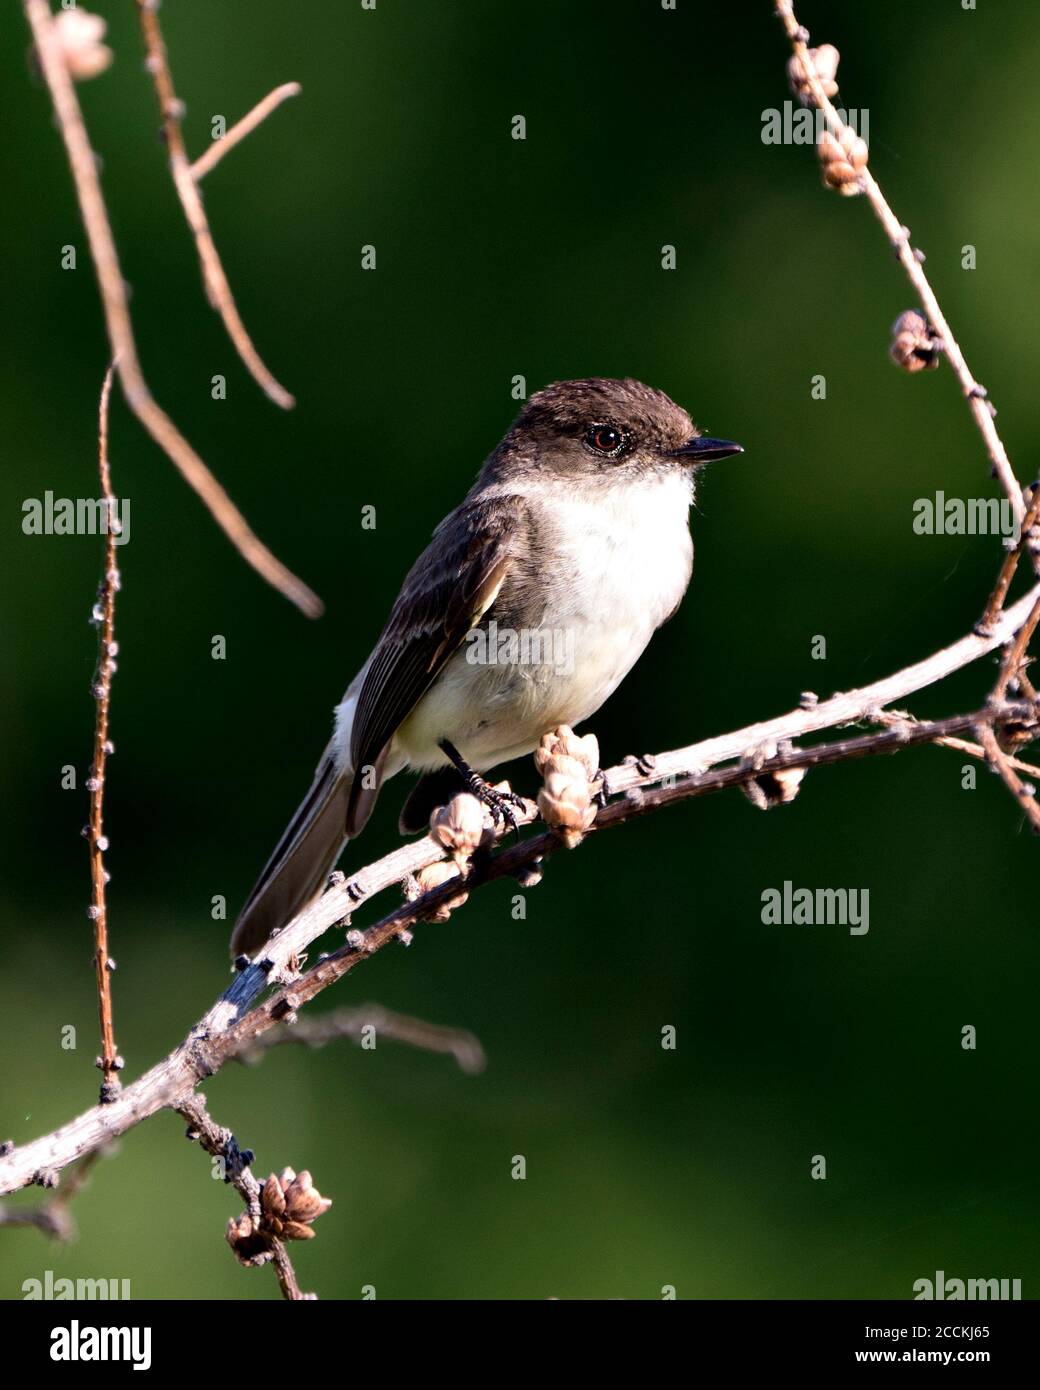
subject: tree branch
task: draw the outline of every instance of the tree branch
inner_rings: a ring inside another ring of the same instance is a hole
[[[345,945],[300,974],[305,946],[342,921],[367,898],[444,857],[444,848],[429,837],[390,853],[348,881],[337,882],[274,936],[170,1055],[131,1085],[110,1105],[96,1107],[56,1131],[0,1158],[0,1196],[44,1179],[163,1108],[182,1106],[196,1086],[230,1060],[250,1050],[267,1031],[293,1018],[300,1007],[393,940],[409,941],[409,930],[433,912],[487,882],[524,873],[561,846],[556,832],[546,831],[474,863],[468,877],[454,879],[391,912],[365,931],[350,930]],[[761,725],[652,759],[655,769],[640,773],[633,761],[607,771],[604,784],[614,789],[625,779],[628,793],[598,810],[592,832],[619,826],[676,802],[748,784],[790,769],[814,767],[894,751],[1002,721],[1035,722],[1038,711],[1032,703],[1020,702],[999,708],[992,706],[950,719],[902,725],[862,736],[761,758]],[[730,767],[703,770],[714,755],[722,746],[739,748],[749,755]],[[846,697],[836,697],[837,723],[850,723]],[[661,766],[690,769],[666,774],[666,784],[645,790],[648,782],[661,778]],[[273,997],[250,1009],[267,987],[281,985]],[[531,810],[517,817],[523,825],[534,818]],[[1007,610],[1000,619],[1004,625],[1015,610]],[[867,711],[878,702],[861,701]]]
[[[1036,554],[1037,546],[1036,526],[1040,521],[1040,484],[1033,488],[1029,507],[1022,522],[1018,541],[1005,557],[993,590],[978,626],[979,631],[988,632],[1005,602],[1023,550],[1030,547]]]
[[[106,370],[100,397],[98,425],[98,455],[100,486],[106,514],[106,533],[103,575],[93,616],[99,627],[99,655],[93,690],[96,706],[93,759],[87,786],[91,797],[88,836],[92,889],[90,913],[94,927],[96,976],[102,1051],[96,1062],[103,1073],[100,1098],[103,1103],[115,1098],[120,1088],[118,1072],[123,1064],[116,1047],[112,1009],[111,972],[113,965],[109,953],[105,888],[109,878],[103,859],[107,843],[102,829],[107,760],[110,750],[109,721],[112,680],[116,669],[114,631],[115,597],[121,583],[117,560],[118,509],[112,492],[108,450],[108,410],[115,363]]]
[[[204,1095],[196,1094],[174,1108],[187,1124],[186,1137],[221,1162],[224,1181],[232,1185],[245,1200],[248,1223],[253,1232],[259,1230],[262,1220],[261,1202],[262,1186],[251,1171],[252,1151],[241,1149],[233,1133],[215,1123],[208,1112]],[[240,1257],[242,1263],[254,1266],[272,1262],[284,1298],[288,1301],[312,1300],[314,1295],[301,1292],[291,1260],[281,1240],[269,1236],[248,1260]]]
[[[368,1029],[374,1030],[376,1036],[433,1053],[451,1056],[464,1074],[479,1075],[486,1067],[486,1058],[479,1039],[468,1030],[431,1024],[423,1020],[389,1010],[378,1004],[345,1007],[279,1027],[257,1039],[256,1045],[241,1052],[238,1059],[247,1064],[255,1063],[274,1046],[294,1043],[315,1051],[336,1040],[347,1039],[359,1044],[366,1039]]]
[[[208,173],[239,143],[284,101],[300,94],[302,87],[298,82],[290,82],[278,86],[237,122],[220,138],[213,141],[209,149],[190,165],[190,173],[197,184]]]
[[[103,1149],[92,1150],[73,1170],[54,1196],[32,1207],[22,1208],[0,1205],[0,1227],[33,1227],[61,1243],[67,1243],[74,1239],[77,1233],[76,1223],[70,1210],[73,1199],[87,1183],[92,1170],[103,1155]]]
[[[1012,765],[1012,761],[1000,747],[992,727],[981,722],[977,729],[977,735],[986,755],[988,763],[1001,778],[1032,825],[1034,832],[1040,833],[1040,807],[1037,803],[1037,785],[1023,783]]]
[[[1014,641],[1010,644],[993,690],[993,701],[999,704],[1005,697],[1010,683],[1018,678],[1021,666],[1025,658],[1027,649],[1040,621],[1040,596],[1038,596]]]
[[[295,399],[276,379],[261,359],[241,319],[210,229],[195,175],[187,156],[181,124],[184,106],[176,95],[166,47],[158,16],[158,0],[136,0],[147,56],[145,65],[154,82],[174,184],[195,241],[205,288],[210,304],[219,314],[237,352],[251,374],[270,399],[285,410],[295,406]]]
[[[924,254],[912,248],[909,230],[897,219],[868,167],[861,171],[862,187],[916,293],[930,323],[941,338],[944,353],[954,371],[985,444],[992,468],[1012,506],[1016,520],[1021,524],[1026,510],[1021,490],[1002,441],[994,424],[995,411],[988,399],[988,394],[972,374],[923,268]],[[774,0],[776,14],[780,19],[811,91],[813,104],[822,111],[829,131],[838,139],[847,126],[827,95],[809,52],[809,32],[797,21],[791,0]]]

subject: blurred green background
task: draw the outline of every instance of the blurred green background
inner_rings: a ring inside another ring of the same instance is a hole
[[[233,121],[279,81],[305,88],[205,180],[206,207],[244,318],[263,356],[300,402],[281,414],[246,375],[203,297],[194,250],[169,179],[132,3],[103,3],[115,66],[79,90],[103,176],[149,382],[265,539],[327,599],[327,616],[310,624],[247,569],[117,397],[112,410],[113,479],[131,503],[131,540],[123,549],[107,817],[117,1036],[132,1078],[169,1050],[227,982],[227,923],[210,918],[214,894],[234,913],[310,778],[336,702],[376,636],[404,572],[516,412],[509,386],[590,374],[637,376],[669,392],[709,431],[743,441],[747,456],[709,474],[693,521],[698,555],[691,595],[593,725],[606,759],[692,741],[883,675],[964,633],[979,614],[1000,557],[995,539],[914,535],[915,498],[989,495],[986,458],[948,369],[911,379],[887,362],[888,326],[913,297],[866,204],[823,192],[810,150],[762,144],[762,112],[787,100],[785,44],[770,5],[526,0],[524,4],[238,0],[161,10],[192,154],[205,149],[214,113]],[[555,857],[517,923],[508,884],[489,886],[445,926],[426,926],[322,998],[316,1008],[369,1000],[478,1033],[490,1059],[480,1078],[405,1047],[279,1049],[255,1069],[231,1066],[204,1086],[215,1117],[257,1152],[257,1171],[308,1166],[334,1205],[296,1261],[302,1285],[328,1297],[434,1298],[655,1297],[909,1297],[918,1277],[1019,1277],[1026,1297],[1038,1293],[1035,846],[995,778],[962,789],[962,755],[924,749],[810,775],[797,803],[764,817],[736,793],[695,801]],[[94,412],[107,353],[89,256],[45,90],[30,70],[17,6],[6,6],[3,58],[7,366],[3,374],[3,835],[0,1137],[27,1142],[94,1102],[96,1038],[84,841],[99,541],[21,534],[25,498],[96,495]],[[844,101],[869,110],[873,168],[917,243],[974,370],[991,389],[1020,479],[1040,468],[1034,361],[1040,203],[1028,135],[1040,119],[1040,24],[1032,0],[807,3],[799,18],[841,50]],[[134,1297],[275,1298],[273,1276],[236,1266],[221,1234],[239,1202],[168,1114],[135,1129],[75,1202],[79,1241],[57,1248],[33,1230],[0,1231],[0,1297],[17,1298],[29,1276],[129,1277]],[[799,886],[869,888],[870,932],[761,924],[761,891],[789,879]],[[963,712],[983,700],[994,670],[986,661],[912,703],[916,714]],[[393,848],[403,780],[387,793],[351,864]],[[378,270],[360,270],[363,243],[377,246]],[[827,1156],[827,1181],[809,1179],[812,1155]],[[827,375],[827,401],[810,399],[813,374]],[[677,247],[678,270],[660,269],[662,244]],[[78,791],[60,789],[63,765],[79,769]],[[509,138],[514,114],[526,115],[527,141]],[[963,1025],[978,1028],[977,1051],[960,1048]],[[527,1180],[511,1180],[512,1155],[527,1157]],[[529,766],[509,770],[531,792]]]

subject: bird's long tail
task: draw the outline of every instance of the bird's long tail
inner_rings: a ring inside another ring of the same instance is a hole
[[[254,954],[277,928],[285,925],[321,888],[347,842],[347,813],[354,776],[350,770],[338,770],[331,746],[318,767],[312,786],[294,815],[255,884],[235,924],[230,945],[232,957]]]

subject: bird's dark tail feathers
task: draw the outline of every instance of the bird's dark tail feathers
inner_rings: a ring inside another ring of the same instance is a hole
[[[321,888],[347,842],[346,825],[353,775],[349,770],[337,772],[332,758],[327,753],[319,766],[312,785],[260,875],[235,924],[230,945],[232,957],[254,954],[277,928],[285,925]]]

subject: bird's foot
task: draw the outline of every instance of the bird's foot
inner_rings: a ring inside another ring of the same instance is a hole
[[[448,740],[441,740],[440,747],[463,779],[466,791],[478,799],[488,810],[495,826],[507,826],[519,837],[519,826],[513,808],[523,812],[527,812],[527,804],[524,798],[512,792],[507,785],[496,787],[487,782],[485,778],[469,766],[455,747]]]
[[[499,824],[506,825],[519,837],[519,826],[513,808],[523,812],[527,811],[527,804],[524,798],[507,789],[501,789],[488,783],[478,774],[473,773],[473,782],[468,785],[468,790],[480,800],[488,809],[497,828]]]

